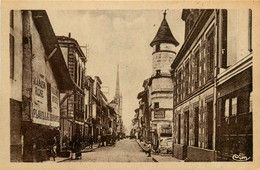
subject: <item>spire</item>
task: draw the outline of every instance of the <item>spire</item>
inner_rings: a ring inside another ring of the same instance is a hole
[[[166,9],[163,14],[164,16],[164,20],[166,17],[166,13],[167,15],[166,11]]]
[[[173,37],[175,36],[173,36],[166,19],[166,9],[163,14],[164,16],[164,17],[161,24],[159,29],[156,35],[153,40],[150,44],[150,46],[152,46],[159,43],[171,43],[175,45],[176,46],[180,45],[179,44],[178,41]]]
[[[120,96],[120,92],[119,79],[119,65],[117,65],[117,74],[116,85],[115,98],[117,100],[119,100]]]

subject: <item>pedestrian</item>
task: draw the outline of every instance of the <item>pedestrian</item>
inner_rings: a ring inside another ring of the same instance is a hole
[[[81,143],[79,139],[80,138],[77,138],[75,144],[75,155],[76,159],[81,159],[82,155],[81,150]]]
[[[98,147],[100,147],[101,141],[101,135],[99,133],[98,138]]]
[[[152,149],[151,142],[149,141],[147,146],[148,150],[148,157],[151,157],[151,151]]]
[[[94,136],[90,135],[89,142],[89,148],[93,149],[93,137]]]
[[[116,139],[116,135],[115,131],[113,131],[112,136],[112,142],[115,147]]]
[[[57,150],[57,140],[55,136],[54,136],[52,141],[51,142],[50,147],[51,157],[53,157],[54,162],[55,160],[55,158],[57,154],[56,148]]]

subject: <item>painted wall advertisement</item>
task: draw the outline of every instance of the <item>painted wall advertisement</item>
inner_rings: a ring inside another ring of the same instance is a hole
[[[41,124],[49,126],[57,127],[60,125],[59,108],[59,92],[57,88],[53,82],[52,84],[47,82],[45,77],[41,74],[34,74],[33,80],[32,101],[33,99],[32,110],[32,117],[33,123]]]

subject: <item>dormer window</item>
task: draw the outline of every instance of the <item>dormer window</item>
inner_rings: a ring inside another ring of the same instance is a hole
[[[156,70],[156,76],[159,76],[161,74],[161,70]]]

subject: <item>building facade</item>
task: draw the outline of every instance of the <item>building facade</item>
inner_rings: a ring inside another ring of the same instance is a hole
[[[137,99],[139,99],[139,108],[140,126],[140,140],[145,142],[147,143],[151,140],[155,150],[157,149],[159,144],[158,142],[158,138],[156,136],[152,141],[151,135],[152,137],[150,126],[151,117],[151,113],[149,97],[149,89],[148,82],[149,84],[149,79],[145,79],[147,80],[144,80],[143,85],[144,90],[139,93],[138,92]],[[156,132],[155,134],[157,134]]]
[[[85,128],[84,137],[85,141],[89,141],[90,136],[93,136],[93,102],[94,84],[94,79],[90,76],[85,76],[85,87],[84,85],[85,91],[85,101],[84,99],[85,105],[85,119],[84,117],[85,124]]]
[[[171,76],[170,72],[171,68],[171,64],[175,58],[176,54],[176,48],[179,44],[172,34],[166,19],[166,12],[164,12],[164,17],[157,33],[150,45],[153,49],[153,56],[152,67],[153,73],[148,83],[149,95],[149,101],[151,113],[151,122],[150,126],[152,131],[152,139],[158,147],[159,152],[167,152],[172,150],[172,125],[173,113],[172,115],[173,107],[172,105],[173,101],[173,85]]]
[[[120,89],[119,71],[119,65],[117,65],[117,69],[116,86],[115,95],[113,100],[108,104],[112,107],[113,107],[117,114],[117,131],[116,131],[119,138],[121,137],[124,132],[123,132],[124,130],[123,126],[122,113],[122,95]]]
[[[85,97],[84,88],[85,72],[85,68],[86,58],[80,47],[78,43],[75,39],[71,38],[70,33],[68,37],[62,36],[57,36],[57,39],[61,48],[62,53],[68,69],[69,69],[70,77],[73,81],[74,85],[74,89],[70,91],[66,91],[65,93],[62,93],[60,97],[62,101],[61,106],[61,140],[62,142],[64,137],[71,140],[79,139],[82,141],[84,134],[85,125],[84,121],[85,113],[85,103],[84,101]]]
[[[185,9],[182,13],[182,19],[185,23],[185,39],[184,43],[171,66],[174,86],[174,98],[173,102],[174,112],[174,134],[173,155],[180,159],[185,159],[191,161],[215,161],[221,158],[228,151],[233,154],[239,154],[238,148],[234,149],[235,147],[229,142],[238,140],[235,145],[240,144],[240,147],[248,147],[252,142],[250,136],[252,136],[252,123],[250,123],[252,116],[248,109],[250,98],[250,90],[252,82],[250,68],[251,61],[250,57],[251,53],[246,44],[250,43],[250,28],[247,26],[250,25],[250,16],[248,10],[244,11],[211,10]],[[233,90],[243,91],[241,99],[241,109],[249,124],[247,132],[239,131],[238,127],[234,126],[237,122],[239,116],[237,104],[238,100]],[[241,76],[246,74],[245,83],[231,89],[237,77]],[[243,29],[249,32],[238,36],[238,31],[242,32]],[[243,21],[241,27],[237,25],[239,21]],[[235,124],[229,124],[228,121],[235,121]],[[241,62],[243,63],[238,67],[234,66]],[[230,110],[225,112],[224,106]],[[250,70],[245,73],[242,71],[247,69]],[[236,67],[236,73],[232,72],[235,69],[232,67]],[[250,142],[245,145],[245,141]]]
[[[57,140],[59,136],[60,116],[60,93],[73,88],[73,81],[68,77],[69,71],[67,68],[50,22],[45,11],[32,11],[26,10],[10,12],[11,23],[10,40],[10,66],[11,96],[10,102],[11,132],[11,161],[41,161],[49,159],[47,151],[56,136]]]

